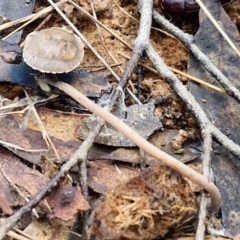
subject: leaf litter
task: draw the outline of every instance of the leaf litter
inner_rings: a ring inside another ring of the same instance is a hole
[[[146,70],[145,69],[144,74],[145,81],[151,82],[151,84],[141,83],[139,88],[137,78],[132,75],[132,84],[133,90],[137,89],[143,93],[140,95],[140,99],[143,103],[152,97],[157,98],[167,96],[167,100],[157,105],[156,106],[156,111],[162,122],[164,127],[172,129],[185,129],[190,130],[194,128],[195,139],[198,134],[198,131],[194,122],[187,111],[178,96],[176,96],[167,83],[162,80],[159,76]],[[38,106],[39,111],[42,111],[42,119],[52,116],[54,117],[45,122],[51,122],[52,126],[56,126],[56,129],[50,126],[48,131],[51,132],[51,136],[54,138],[58,136],[54,141],[54,145],[56,145],[58,150],[60,150],[58,143],[59,132],[63,133],[67,132],[66,136],[61,139],[62,143],[62,152],[60,152],[61,159],[60,163],[65,161],[72,155],[74,151],[81,142],[78,138],[78,133],[79,129],[76,129],[82,116],[79,114],[69,114],[64,112],[61,108],[61,102],[57,105],[53,106],[63,112],[58,112],[51,110],[52,102],[48,103],[50,111]],[[126,15],[122,13],[114,3],[110,1],[101,1],[94,3],[95,10],[100,21],[110,27],[126,41],[131,44],[137,35],[138,23],[129,19]],[[175,67],[181,70],[186,70],[187,58],[187,54],[185,50],[176,40],[154,31],[153,32],[151,39],[153,45],[171,67]],[[65,4],[62,8],[72,21],[88,38],[88,39],[99,51],[107,61],[112,62],[102,42],[98,31],[95,26],[87,17],[82,14],[79,14],[76,9],[72,9],[69,4]],[[131,56],[131,49],[128,49],[124,44],[119,42],[110,34],[104,30],[102,30],[102,35],[104,39],[104,42],[110,52],[114,53],[116,61],[121,64],[121,67],[114,67],[117,73],[121,76],[121,68],[124,69],[128,61],[116,53],[120,52]],[[16,128],[11,135],[15,137],[15,131],[19,130],[20,137],[30,136],[29,144],[35,149],[39,146],[43,146],[48,151],[48,147],[44,142],[36,146],[36,136],[40,141],[41,135],[39,129],[36,125],[36,120],[32,121],[35,126],[36,130],[31,130],[25,127],[22,130],[23,120],[17,118],[16,122],[20,123],[19,128]],[[156,237],[160,233],[163,237],[167,231],[162,234],[163,229],[156,233],[151,228],[158,229],[152,221],[150,216],[151,210],[146,209],[149,213],[137,215],[134,220],[138,219],[136,224],[142,228],[144,224],[152,227],[146,229],[147,238],[142,236],[136,239],[148,239]],[[86,48],[86,54],[82,68],[90,70],[102,65],[96,57]],[[133,16],[138,19],[137,5],[138,4],[126,1],[121,2],[121,6]],[[188,192],[189,196],[184,198],[183,201],[194,201],[194,210],[189,210],[193,215],[189,220],[195,219],[197,212],[197,206],[195,203],[195,197],[188,188],[185,182],[183,189]],[[53,27],[58,27],[64,24],[61,18],[55,13],[51,14],[54,20],[45,23],[44,28],[51,27],[53,22],[57,23]],[[130,194],[136,192],[136,187],[139,183],[138,180],[131,180],[133,184],[129,181],[132,191],[127,190],[128,184],[120,185],[119,189],[127,188],[126,192]],[[70,128],[70,131],[65,129],[61,126],[63,120],[67,115],[70,119],[65,121],[67,126],[71,119],[76,117],[78,124],[74,123]],[[107,77],[114,87],[117,83],[109,74],[106,70],[101,71],[102,76]],[[157,188],[157,181],[154,181],[151,193],[145,195],[145,200],[148,201],[154,194],[154,192]],[[149,174],[153,177],[160,174],[161,170],[158,171],[158,166],[152,167]],[[37,159],[35,164],[40,165],[41,161],[41,155],[47,156],[44,150],[41,154],[37,153],[36,155]],[[13,151],[18,155],[31,162],[31,156],[27,156],[26,151],[23,155],[19,154],[20,151]],[[90,7],[88,3],[82,0],[80,4],[85,10],[90,11]],[[9,67],[14,73],[16,68],[21,69],[21,64],[14,66],[5,65],[4,67]],[[188,217],[188,212],[186,212],[180,208],[180,219],[184,219],[185,213]],[[191,29],[192,23],[187,24],[182,19],[183,28]],[[62,203],[71,205],[74,202],[70,196],[69,200],[62,200]],[[23,68],[26,74],[31,77],[31,69],[25,66]],[[123,196],[119,193],[118,197],[111,202],[116,205],[122,196],[124,199],[124,193]],[[41,6],[41,2],[37,2],[35,10],[36,12],[46,6]],[[52,153],[50,157],[51,161],[59,162],[59,159]],[[100,228],[95,228],[95,224],[102,219],[98,219],[92,223],[92,228],[99,232]],[[128,96],[126,100],[127,105],[132,105],[134,101]],[[24,138],[15,140],[15,144],[18,145],[24,142]],[[13,120],[13,119],[1,125],[6,127],[6,126],[10,127]],[[124,221],[125,226],[121,225],[119,229],[128,229],[128,224]],[[176,144],[181,148],[182,144],[188,139],[180,139],[180,144]],[[139,204],[139,210],[145,209],[145,201],[143,205]],[[149,65],[149,63],[146,59],[142,59],[142,63]],[[186,77],[179,76],[182,81],[186,83]],[[176,218],[177,213],[171,214],[171,219]],[[185,220],[180,220],[177,224],[180,228],[183,221]],[[145,221],[140,218],[149,217],[150,221]],[[12,77],[10,79],[15,81],[11,74],[9,74],[10,70],[7,70],[7,74]],[[110,161],[117,163],[114,155]],[[70,193],[74,192],[73,188],[67,192],[68,197]],[[4,144],[10,149],[15,150],[12,146]],[[140,183],[144,185],[148,184],[147,180]],[[113,224],[113,229],[120,226],[117,224]],[[200,153],[194,155],[191,159],[195,159]],[[66,152],[67,148],[72,148],[71,152]],[[170,188],[171,192],[175,189],[171,184]],[[158,208],[157,213],[161,215],[161,209]],[[174,154],[174,147],[171,148],[171,154]],[[10,215],[10,210],[6,208],[5,211]],[[130,232],[126,231],[126,234],[130,234],[129,236],[134,236]],[[144,172],[139,178],[145,178]],[[137,70],[134,75],[141,75]],[[96,147],[102,147],[107,148],[106,146],[96,145]],[[176,230],[171,230],[170,233],[174,234]],[[76,172],[72,171],[73,177],[76,175]],[[142,123],[141,123],[143,128],[148,128]],[[111,195],[111,190],[110,195],[106,195],[107,200]],[[5,81],[7,80],[2,75],[1,77]],[[25,35],[30,30],[26,30],[24,34]],[[19,74],[22,78],[22,73],[20,70]],[[26,82],[20,83],[27,86]],[[134,196],[130,199],[130,203],[133,200]],[[54,227],[49,232],[55,231]],[[5,142],[11,142],[9,138]],[[79,180],[75,180],[75,184],[79,182]],[[171,229],[172,225],[168,225],[169,229]],[[100,206],[106,204],[104,201]],[[163,166],[159,169],[166,169]],[[133,211],[129,211],[130,214],[135,212]],[[71,132],[71,137],[69,137],[69,132]],[[179,155],[187,153],[185,151]],[[109,169],[111,169],[112,165],[109,165]],[[170,174],[168,169],[166,174]],[[175,177],[175,173],[170,176]],[[164,178],[164,174],[159,179]],[[64,214],[60,208],[60,213]],[[162,127],[158,126],[155,130]],[[192,221],[190,226],[194,225]],[[182,181],[184,180],[179,180],[180,176],[177,181]],[[87,88],[91,89],[91,85]],[[144,186],[141,190],[145,190]],[[60,226],[56,224],[52,226]],[[70,107],[71,111],[74,108]],[[4,135],[7,136],[7,131]],[[63,188],[67,186],[66,185],[61,187]],[[90,187],[93,185],[89,183]],[[135,239],[134,237],[128,239]],[[63,76],[64,79],[67,76]],[[106,183],[108,180],[106,177]],[[76,211],[74,215],[79,211]],[[192,145],[190,144],[190,149]],[[140,154],[138,158],[142,155]],[[73,223],[69,225],[72,226]]]

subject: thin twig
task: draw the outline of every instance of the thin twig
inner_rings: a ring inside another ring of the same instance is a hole
[[[163,26],[171,33],[182,42],[182,43],[196,58],[213,77],[221,84],[224,89],[228,94],[239,102],[240,102],[240,93],[238,89],[229,82],[229,81],[222,73],[210,60],[206,55],[201,52],[199,48],[195,44],[192,36],[184,32],[175,26],[165,19],[165,18],[155,11],[153,11],[153,16],[156,21]]]
[[[106,27],[106,26],[96,19],[94,17],[81,7],[75,3],[71,0],[68,0],[69,4],[70,3],[79,10],[87,16],[93,21],[97,23],[100,26],[111,34],[116,38],[123,44],[129,48],[130,49],[132,49],[132,46],[131,46],[121,38],[117,35],[110,29]]]
[[[195,99],[192,94],[188,91],[178,79],[175,75],[167,66],[154,49],[150,46],[147,51],[147,54],[150,60],[157,70],[169,84],[186,104],[188,108],[196,118],[200,127],[202,131],[208,126],[210,127],[212,135],[217,142],[228,151],[238,158],[240,159],[240,146],[234,142],[225,135],[218,129],[217,129],[207,117],[205,113],[199,104]]]
[[[202,166],[203,176],[204,176],[208,179],[209,179],[210,173],[210,163],[211,159],[212,143],[212,139],[211,130],[206,127],[206,128],[202,134],[203,138],[203,146],[204,152],[202,162]],[[203,191],[202,190],[200,204],[199,215],[198,217],[199,219],[196,234],[195,240],[204,240],[205,238],[205,221],[207,214],[207,196],[205,192]]]
[[[34,115],[40,129],[42,133],[43,138],[48,146],[50,145],[53,150],[55,154],[57,159],[58,159],[59,161],[60,157],[52,141],[43,124],[42,121],[39,116],[33,103],[31,99],[28,95],[26,91],[24,90],[27,100],[29,104],[29,114],[33,114]]]
[[[51,17],[51,14],[50,14],[37,26],[34,30],[34,31],[38,31]],[[20,47],[23,47],[25,43],[25,39],[20,45]]]
[[[99,119],[97,119],[97,125],[92,130],[87,139],[88,139],[89,144],[88,147],[84,148],[86,149],[84,153],[83,151],[83,154],[79,156],[80,166],[80,173],[81,189],[86,200],[89,200],[88,190],[87,171],[86,164],[87,166],[87,159],[88,151],[92,145],[95,139],[98,135],[101,129],[105,123],[103,120]]]
[[[224,90],[209,83],[205,81],[188,74],[181,71],[177,69],[170,67],[169,68],[170,70],[176,73],[188,78],[188,79],[203,85],[214,90],[219,92],[226,93],[225,90]],[[147,64],[138,63],[138,65],[142,66],[147,69],[157,74],[158,74],[158,71],[157,71],[153,68],[146,65]],[[118,52],[118,54],[130,60],[131,58],[125,54],[121,52]]]
[[[80,147],[76,151],[68,161],[63,165],[62,166],[59,171],[43,188],[43,189],[38,192],[27,204],[23,206],[11,216],[7,218],[3,219],[0,220],[0,240],[2,240],[6,234],[21,218],[24,214],[28,212],[40,202],[43,198],[49,191],[51,189],[59,182],[61,178],[69,172],[69,170],[77,164],[79,160],[79,156],[86,154],[92,145],[93,144],[94,136],[90,133],[89,137],[85,139],[85,140]]]

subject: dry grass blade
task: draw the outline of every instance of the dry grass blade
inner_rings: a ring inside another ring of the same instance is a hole
[[[240,58],[240,52],[236,46],[224,31],[214,18],[203,3],[202,2],[201,0],[196,0],[196,1],[204,12],[208,17],[211,21],[221,34],[223,37],[228,43],[231,47],[236,53]]]
[[[90,14],[81,7],[75,3],[71,0],[68,0],[69,4],[70,3],[79,10],[87,16],[93,21],[96,23],[104,29],[110,33],[115,37],[121,42],[125,45],[130,49],[132,49],[132,46],[131,46],[126,42],[123,40],[110,29],[106,27],[106,26],[96,19]]]

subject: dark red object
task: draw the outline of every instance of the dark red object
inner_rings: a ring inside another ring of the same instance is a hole
[[[195,0],[159,0],[159,4],[162,9],[166,11],[173,12],[191,12],[198,11],[200,8],[198,4],[197,4]],[[233,1],[231,0],[221,0],[222,5],[224,5],[228,4]]]

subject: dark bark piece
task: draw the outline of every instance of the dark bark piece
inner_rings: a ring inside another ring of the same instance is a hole
[[[215,144],[214,150],[212,156],[212,165],[216,179],[216,183],[222,195],[222,216],[223,226],[226,230],[226,234],[229,236],[234,236],[240,233],[238,224],[233,224],[233,214],[237,215],[240,210],[239,198],[240,194],[239,187],[240,178],[238,165],[240,165],[238,161],[223,149]],[[225,94],[219,93],[194,83],[190,81],[189,85],[189,89],[199,103],[205,111],[210,120],[224,133],[228,136],[235,142],[239,144],[240,122],[239,123],[240,108],[239,104],[234,100]],[[240,72],[239,68],[240,64],[240,60],[213,25],[205,14],[200,13],[200,28],[195,37],[195,41],[198,46],[224,74],[230,81],[234,85],[240,90],[240,84],[239,80]],[[204,1],[211,13],[224,29],[230,38],[234,41],[238,48],[240,47],[240,38],[237,30],[220,5],[219,0],[214,0],[210,1]],[[188,72],[193,75],[209,82],[217,86],[219,86],[216,80],[211,77],[200,64],[196,59],[190,56],[188,67]]]

